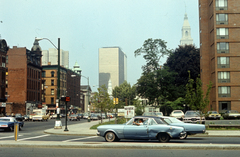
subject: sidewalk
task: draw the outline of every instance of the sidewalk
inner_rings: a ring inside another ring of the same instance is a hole
[[[62,129],[53,129],[55,128],[44,130],[44,133],[50,134],[65,135],[70,135],[87,136],[96,136],[97,130],[90,129],[91,126],[95,125],[100,123],[100,120],[96,121],[94,121],[83,123],[76,124],[72,125],[68,125],[67,127],[69,131],[63,131],[65,130],[65,126],[62,126]],[[192,135],[195,137],[200,136],[204,136],[227,137],[240,137],[240,130],[207,130],[205,134],[200,134]],[[103,122],[107,122],[110,119],[104,119]],[[111,120],[114,120],[114,118],[112,118]]]

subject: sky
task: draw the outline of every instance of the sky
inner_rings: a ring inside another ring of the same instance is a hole
[[[146,64],[142,56],[134,57],[134,51],[141,47],[146,39],[150,38],[155,39],[161,39],[167,42],[167,48],[173,50],[177,48],[180,42],[182,36],[181,31],[184,19],[184,14],[187,13],[194,45],[199,48],[199,20],[198,0],[40,0],[0,0],[0,30],[1,39],[5,39],[10,49],[14,46],[25,47],[31,51],[35,37],[50,39],[54,45],[58,46],[58,38],[60,38],[60,48],[65,51],[69,51],[69,68],[73,68],[76,61],[79,64],[82,71],[82,75],[89,78],[89,84],[94,92],[98,87],[98,52],[99,48],[116,46],[120,47],[127,56],[127,82],[133,86],[141,76],[142,71],[141,67]],[[43,40],[38,42],[43,51],[53,47],[48,40]],[[82,77],[81,84],[87,86],[87,79]],[[167,58],[162,58],[160,65],[164,64]]]

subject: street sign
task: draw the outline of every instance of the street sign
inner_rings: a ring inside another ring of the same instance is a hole
[[[125,116],[125,118],[133,118],[135,115],[135,106],[124,106]]]

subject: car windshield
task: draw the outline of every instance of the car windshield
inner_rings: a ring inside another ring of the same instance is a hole
[[[228,112],[230,113],[237,113],[239,112],[235,110],[231,110],[231,111]]]
[[[153,112],[146,112],[142,115],[147,116],[155,116],[157,114]]]
[[[187,117],[191,117],[200,116],[200,113],[195,111],[190,111],[192,112],[186,112],[185,115]]]
[[[208,114],[218,114],[218,112],[216,111],[208,111]]]
[[[10,119],[0,119],[0,121],[2,121],[7,122],[5,121],[10,121]]]
[[[172,113],[178,114],[182,114],[182,111],[175,111]]]
[[[164,115],[160,112],[156,112],[155,114],[160,116]]]
[[[76,117],[78,115],[73,114],[71,115],[69,116],[71,117]]]

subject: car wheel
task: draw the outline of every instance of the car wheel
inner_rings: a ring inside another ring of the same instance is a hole
[[[105,139],[107,142],[111,142],[115,141],[116,137],[116,135],[112,132],[107,132],[105,135]]]
[[[22,129],[22,126],[20,124],[19,126],[19,131],[23,130]]]
[[[14,129],[14,127],[12,125],[10,128],[9,126],[9,130],[11,133]]]
[[[161,142],[168,142],[170,140],[170,136],[166,133],[160,133],[158,136],[158,140]]]
[[[186,139],[188,135],[187,132],[185,135],[180,137],[180,139]]]

